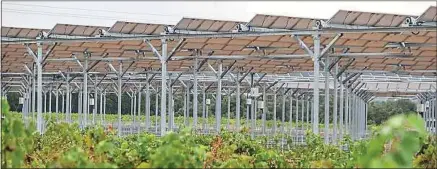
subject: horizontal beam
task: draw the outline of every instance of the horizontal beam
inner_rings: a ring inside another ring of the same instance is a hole
[[[278,31],[272,32],[268,31],[264,32],[232,32],[216,33],[194,34],[173,34],[151,35],[134,35],[128,36],[124,35],[120,36],[100,37],[90,37],[86,38],[82,37],[49,38],[42,39],[38,39],[18,38],[10,39],[7,37],[2,37],[2,44],[14,44],[35,43],[39,42],[43,43],[54,42],[93,42],[112,41],[135,40],[169,39],[194,38],[233,38],[242,37],[265,36],[270,36],[293,35],[304,35],[327,34],[350,33],[384,33],[407,32],[428,31],[435,32],[436,30],[434,26],[416,26],[412,27],[388,27],[370,28],[348,29],[337,29],[307,30],[300,30]]]

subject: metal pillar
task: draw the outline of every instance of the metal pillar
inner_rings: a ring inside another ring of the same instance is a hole
[[[166,116],[167,112],[166,107],[166,100],[167,92],[166,88],[167,84],[167,61],[166,63],[167,55],[167,41],[166,39],[162,39],[161,41],[162,45],[161,50],[162,50],[161,59],[161,115],[160,130],[160,134],[161,136],[165,135],[166,131],[165,125],[166,121]]]
[[[299,130],[301,134],[299,135],[299,139],[303,141],[303,135],[301,135],[305,133],[301,133],[304,128],[304,100],[302,96],[301,105],[302,103],[301,108],[301,117],[300,115],[301,119],[301,124],[302,124],[300,129]]]
[[[55,89],[55,108],[56,118],[56,122],[59,122],[59,89]],[[64,100],[64,99],[62,96],[62,104]]]
[[[40,134],[43,134],[43,123],[44,125],[42,114],[43,107],[42,103],[43,99],[42,94],[43,94],[42,87],[42,63],[43,59],[42,52],[42,43],[37,43],[37,59],[36,63],[37,71],[37,129]]]
[[[138,124],[137,126],[136,124],[137,132],[138,133],[140,133],[141,125],[140,116],[141,118],[141,100],[142,102],[141,98],[142,99],[141,95],[142,91],[139,90],[138,93],[138,103],[137,103],[138,105],[136,118],[138,118],[138,120],[136,120]]]
[[[230,117],[231,105],[231,93],[228,93],[227,102],[227,130],[229,130],[230,126],[230,121],[231,115]]]
[[[151,82],[147,81],[146,86],[146,96],[145,101],[146,99],[145,107],[146,105],[145,109],[146,119],[145,118],[146,131],[148,132],[151,125],[149,124],[151,123],[150,118],[150,110],[151,106],[150,99],[150,83]],[[156,115],[155,118],[157,118]],[[157,105],[156,106],[157,108]]]
[[[100,123],[100,125],[103,125],[103,91],[100,91],[100,95],[99,106]]]
[[[159,104],[159,93],[158,91],[160,90],[157,90],[155,94],[155,98],[156,96],[155,101],[155,126],[154,124],[155,128],[155,133],[158,134],[158,120],[159,116],[158,118]]]
[[[349,124],[349,120],[348,122],[349,116],[349,108],[350,104],[349,102],[350,98],[349,93],[349,89],[346,88],[345,93],[346,91],[345,95],[346,93],[345,100],[345,108],[344,112],[345,116],[344,123],[345,129],[344,127],[345,131],[345,134],[350,135]]]
[[[189,113],[190,115],[189,111],[190,113],[190,107],[192,106],[187,106],[187,120],[185,125],[188,126],[190,125],[190,117]],[[186,90],[188,90],[187,93],[188,91],[187,98],[187,105],[190,105],[191,101],[190,103],[190,98],[191,92],[189,88]]]
[[[168,95],[168,106],[169,118],[168,122],[169,121],[168,125],[169,131],[173,131],[174,125],[174,113],[173,109],[174,111],[173,100],[173,87],[171,86],[171,82],[172,80],[169,75],[168,90],[169,90]]]
[[[325,75],[325,99],[324,104],[325,102],[324,110],[325,114],[324,119],[324,140],[325,144],[329,144],[330,140],[329,123],[329,86],[329,77],[330,75],[328,66],[325,66],[325,71],[324,69]],[[330,60],[329,57],[326,57],[325,61],[326,63],[324,64],[328,65],[330,64],[329,61]]]
[[[306,130],[310,127],[308,126],[309,124],[309,119],[310,113],[309,115],[310,105],[311,107],[309,99],[307,100],[306,101],[306,124],[305,122],[306,126],[305,128]]]
[[[48,115],[47,114],[47,91],[43,91],[44,94],[43,99],[44,99],[43,103],[44,107],[43,112],[45,113],[44,116]]]
[[[295,100],[296,104],[295,102],[296,107],[295,105],[296,109],[295,118],[295,124],[296,122],[295,127],[296,139],[298,136],[298,132],[299,126],[298,122],[299,114],[299,99],[297,95],[296,98],[296,102]],[[292,101],[292,97],[290,97],[290,101]],[[292,109],[292,107],[289,108]],[[292,105],[291,103],[290,105]],[[290,122],[292,122],[291,120]]]
[[[262,117],[262,134],[265,135],[266,129],[266,119],[267,109],[268,111],[267,106],[267,102],[266,89],[267,88],[263,87],[263,96],[262,100],[263,102],[262,109],[263,107],[262,112],[263,110],[262,114],[263,112]]]
[[[72,98],[71,100],[70,84],[68,81],[70,79],[69,74],[67,74],[66,85],[66,117],[65,117],[67,122],[70,123],[71,123],[71,102]]]
[[[217,87],[216,104],[216,108],[215,112],[216,118],[216,132],[219,133],[220,133],[221,127],[221,104],[222,100],[221,98],[222,92],[221,94],[222,86],[222,81],[220,75],[221,77],[222,72],[222,68],[223,66],[222,61],[219,61],[218,69],[217,74]]]
[[[103,97],[103,124],[106,124],[106,102],[107,104],[106,90],[104,90]]]
[[[336,79],[336,77],[337,76],[333,76],[334,80],[334,91],[333,89],[334,95],[333,112],[333,137],[332,142],[335,144],[337,144],[337,131],[338,127],[337,125],[338,103],[338,82],[337,84],[338,79]],[[338,73],[338,64],[337,62],[334,66],[334,75],[335,75]]]
[[[286,94],[284,91],[282,99],[282,116],[281,120],[282,118],[281,123],[281,134],[282,134],[286,133],[284,132],[285,128],[285,110],[286,104],[285,106],[286,102]]]
[[[118,136],[121,136],[122,132],[122,103],[121,105],[122,99],[122,71],[123,73],[122,64],[124,64],[120,61],[119,65],[119,69],[117,75],[118,73],[118,83],[117,87],[118,87],[117,91],[118,103],[117,109],[118,115]]]
[[[251,113],[251,138],[254,139],[256,130],[256,117],[257,107],[256,109],[257,102],[257,98],[252,96]]]
[[[364,118],[364,136],[366,139],[367,135],[367,121],[368,113],[367,115],[368,109],[367,110],[368,106],[367,102],[364,102],[364,110],[365,108],[364,113],[365,113]]]
[[[241,107],[240,98],[240,84],[239,79],[240,74],[241,73],[237,72],[236,85],[237,89],[236,90],[236,131],[239,131],[240,129],[240,105]]]
[[[202,115],[203,121],[201,122],[204,124],[202,124],[204,132],[206,129],[206,121],[207,123],[206,114],[206,94],[205,90],[202,90]]]
[[[433,116],[434,121],[435,119],[434,124],[434,135],[437,135],[437,116],[436,118],[437,112],[437,102],[436,104],[437,100],[437,91],[436,93],[436,97],[434,99],[434,104],[433,111],[434,109]]]
[[[198,64],[198,60],[197,56],[194,60],[194,64],[193,81],[193,128],[196,132],[197,129],[198,121],[198,83],[197,76]],[[218,76],[220,76],[219,74]],[[198,55],[198,52],[197,53]]]
[[[273,133],[276,134],[277,130],[277,117],[276,119],[277,113],[277,93],[275,92],[273,96]]]
[[[98,79],[97,75],[95,75],[95,79],[94,92],[94,98],[93,113],[93,123],[94,127],[96,123],[95,121],[97,113],[97,108],[98,96],[98,92],[97,85]]]
[[[136,91],[134,90],[132,94],[133,100],[134,101],[133,108],[134,108],[132,114],[131,112],[132,116],[132,124],[131,126],[132,134],[135,132],[133,132],[136,126],[136,118],[135,120],[137,109],[137,102]]]
[[[32,81],[32,120],[34,120],[35,119],[36,107],[37,102],[36,99],[37,92],[36,87],[36,82],[37,84],[36,80],[37,76],[36,73],[37,75],[36,64],[33,64],[33,68]]]
[[[188,121],[187,117],[188,109],[187,99],[187,95],[190,93],[188,91],[189,87],[186,87],[185,93],[183,97],[184,101],[183,108],[184,115],[183,113],[184,120],[183,118],[183,125],[184,123],[185,127],[189,127],[185,124],[187,124],[187,119]]]
[[[134,108],[135,106],[134,104],[135,100],[134,102],[135,95],[133,91],[132,92],[130,95],[130,116],[133,117],[133,114],[135,110]],[[132,135],[132,124],[130,128],[131,133]],[[129,92],[128,93],[129,95]]]
[[[289,130],[289,134],[292,135],[293,135],[292,130],[293,132],[293,98],[292,93],[289,98],[289,115],[290,113],[289,120],[290,125]],[[297,118],[295,122],[296,124],[297,122]],[[295,117],[297,117],[296,114]],[[297,104],[297,101],[296,102]]]
[[[344,111],[344,88],[343,84],[340,83],[340,100],[339,117],[340,115],[339,120],[339,138],[342,139],[343,139],[344,127],[344,115],[343,117]],[[343,76],[340,76],[339,80],[341,83]],[[336,66],[338,67],[338,63]],[[337,71],[337,68],[336,69]]]
[[[434,104],[433,108],[434,112],[433,111],[434,126],[434,135],[437,135],[437,116],[436,118],[437,112],[437,102],[436,104],[437,100],[437,91],[436,94],[435,92],[436,96],[434,99]]]
[[[313,122],[313,132],[318,135],[319,133],[319,126],[318,128],[319,122],[319,66],[321,65],[319,65],[320,49],[320,35],[318,34],[314,35],[313,34],[314,46],[314,54],[313,58],[314,64],[314,78],[313,89],[314,87],[313,96],[313,112],[312,116]]]
[[[88,107],[89,109],[88,102],[88,71],[87,73],[88,65],[88,57],[86,53],[84,56],[85,62],[83,65],[83,101],[83,109],[84,121],[84,125],[86,128],[88,121]]]
[[[53,89],[50,89],[48,93],[49,93],[49,119],[51,122],[52,118],[52,91],[51,90]]]
[[[78,122],[79,123],[81,130],[83,126],[82,117],[82,102],[83,104],[82,99],[83,99],[82,94],[83,94],[80,90],[80,88],[77,93],[79,94],[77,94],[78,100],[77,98],[78,104],[77,102],[78,108]]]

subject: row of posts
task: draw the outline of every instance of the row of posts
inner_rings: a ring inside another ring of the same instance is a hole
[[[343,84],[337,85],[337,79],[334,80],[334,113],[332,141],[330,140],[331,134],[329,123],[329,82],[329,72],[326,68],[329,63],[329,59],[325,59],[325,120],[324,118],[325,125],[324,134],[326,143],[332,142],[345,133],[349,133],[355,139],[361,138],[365,135],[367,128],[367,103]],[[156,105],[158,105],[158,97],[160,97],[160,112],[167,115],[160,115],[160,126],[159,131],[160,135],[164,135],[167,130],[173,130],[174,122],[174,107],[173,87],[170,86],[172,79],[168,77],[167,66],[167,62],[169,59],[167,52],[167,40],[162,39],[161,53],[158,53],[161,63],[161,94],[156,95]],[[36,71],[31,78],[32,82],[32,87],[28,86],[26,95],[32,97],[25,97],[26,113],[30,110],[34,111],[36,102],[37,114],[37,128],[42,134],[44,124],[42,116],[43,108],[42,71],[42,44],[37,42],[36,65]],[[306,104],[307,122],[311,119],[312,129],[314,133],[319,133],[319,74],[320,64],[319,59],[314,59],[314,73],[313,94],[301,98],[301,109],[299,110],[299,100],[296,100],[296,123],[301,112],[301,121],[303,121],[305,106],[304,98],[308,99]],[[79,120],[82,127],[88,126],[89,103],[88,80],[88,62],[86,54],[83,66],[83,86],[80,88],[78,100],[79,104]],[[198,121],[197,117],[198,91],[197,77],[198,67],[198,59],[196,58],[194,62],[193,77],[193,87],[188,86],[185,94],[186,106],[184,116],[186,119],[189,115],[188,110],[191,87],[193,90],[193,117],[194,123],[192,127],[196,130]],[[254,101],[247,104],[247,117],[252,117],[250,124],[252,135],[254,135],[256,124],[256,104],[260,104],[260,110],[262,110],[262,134],[266,133],[265,125],[266,115],[268,112],[266,94],[264,89],[262,99],[265,102],[258,103]],[[222,89],[223,65],[220,60],[216,71],[217,77],[215,118],[216,122],[215,131],[216,133],[220,132],[221,126],[221,111]],[[121,106],[121,100],[123,81],[123,65],[121,60],[117,71],[118,81],[116,90],[118,98],[118,132],[120,136],[122,131]],[[69,81],[70,77],[66,77],[66,92],[65,105],[66,121],[71,122],[71,93]],[[240,73],[238,73],[236,83],[236,124],[235,128],[240,128]],[[149,81],[146,88],[146,122],[146,129],[150,124],[150,102]],[[314,45],[313,58],[320,58],[320,35],[314,35]],[[138,107],[138,110],[132,109],[132,115],[139,115],[140,109],[141,92],[137,92],[137,101],[132,101],[132,107]],[[206,98],[206,91],[202,91],[203,96],[203,102],[202,115],[204,119],[208,117]],[[282,122],[285,122],[285,107],[286,93],[283,93],[283,102]],[[99,103],[105,105],[105,94],[101,90]],[[98,103],[97,98],[99,91],[95,85],[94,94],[94,103]],[[273,110],[275,124],[273,130],[276,131],[276,108],[274,105]],[[338,109],[338,93],[340,93],[340,109]],[[274,94],[273,102],[276,106],[276,94]],[[167,118],[169,114],[169,126],[166,128]],[[93,116],[94,118],[97,109],[93,108]],[[156,106],[155,115],[158,115],[158,106]],[[280,131],[284,133],[284,126],[282,126]],[[252,76],[251,87],[254,87]],[[58,97],[58,90],[56,90],[56,97]],[[228,117],[230,117],[229,107],[228,109]],[[340,86],[340,92],[338,92],[338,86]],[[93,118],[93,124],[95,124],[95,119]],[[336,64],[335,72],[338,69]],[[309,101],[310,97],[314,101]],[[339,115],[341,120],[337,120]],[[188,119],[184,121],[188,124]],[[104,107],[99,110],[105,110]],[[292,108],[289,113],[292,114]],[[341,125],[336,124],[339,121]],[[343,132],[343,126],[346,128]],[[167,97],[171,101],[167,101]]]

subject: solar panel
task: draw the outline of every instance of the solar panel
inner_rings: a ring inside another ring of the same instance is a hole
[[[409,16],[405,15],[385,14],[381,13],[359,12],[355,11],[339,10],[328,22],[328,23],[333,24],[356,25],[361,26],[384,27],[396,27],[401,25],[403,23],[402,22]]]
[[[62,35],[79,36],[94,36],[99,34],[99,30],[101,29],[105,30],[109,28],[101,26],[90,26],[80,25],[60,24],[56,24],[50,31],[49,33],[52,34]]]
[[[141,23],[131,22],[117,21],[112,27],[108,29],[108,32],[115,33],[133,34],[156,35],[160,34],[160,33],[164,32],[164,27],[167,25],[157,24]]]
[[[423,14],[418,17],[419,22],[420,21],[431,22],[436,22],[437,20],[437,7],[435,6],[430,6]]]

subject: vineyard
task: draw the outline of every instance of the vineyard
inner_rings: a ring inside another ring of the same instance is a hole
[[[323,138],[308,131],[306,135],[305,145],[296,145],[287,150],[280,148],[279,136],[269,136],[278,142],[272,146],[266,147],[268,137],[250,138],[244,128],[241,132],[228,132],[224,129],[220,135],[203,135],[193,134],[189,128],[177,133],[172,132],[161,138],[149,133],[143,133],[121,137],[116,136],[114,130],[110,128],[106,130],[101,127],[81,129],[76,124],[58,123],[50,122],[44,135],[40,135],[33,127],[32,122],[27,128],[16,113],[8,112],[8,106],[4,100],[3,104],[2,135],[2,168],[89,168],[115,168],[119,167],[124,168],[292,168],[297,167],[301,168],[338,167],[344,168],[361,167],[410,167],[435,168],[437,163],[437,153],[435,137],[428,136],[422,119],[415,115],[402,115],[393,117],[383,125],[374,131],[372,137],[367,140],[353,141],[346,136],[338,145],[328,145],[323,143]],[[287,138],[288,143],[293,140]]]

